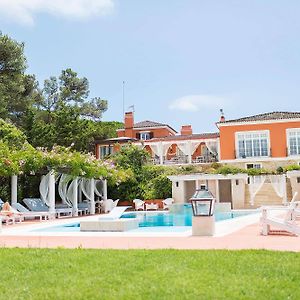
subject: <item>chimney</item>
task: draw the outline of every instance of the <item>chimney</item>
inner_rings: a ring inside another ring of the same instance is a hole
[[[221,116],[220,117],[220,122],[225,122],[225,118],[223,109],[220,109]]]
[[[133,112],[125,112],[124,123],[125,129],[132,129],[134,125],[134,116]]]
[[[181,135],[192,135],[192,126],[190,125],[182,125],[181,130]]]

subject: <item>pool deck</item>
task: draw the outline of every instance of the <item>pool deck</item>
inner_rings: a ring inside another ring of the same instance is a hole
[[[85,235],[81,233],[66,233],[62,235],[51,233],[46,234],[42,233],[36,233],[33,235],[25,232],[17,234],[31,225],[38,226],[37,222],[25,222],[27,223],[10,226],[3,226],[2,234],[0,234],[0,246],[3,247],[58,248],[56,247],[75,248],[114,249],[211,249],[226,249],[230,250],[245,249],[263,249],[287,251],[300,251],[300,237],[280,235],[261,236],[258,222],[246,226],[231,233],[219,236],[210,237],[178,236],[138,236],[130,235],[126,236],[118,235],[107,235],[92,233]],[[47,225],[56,225],[55,221],[47,222]],[[76,222],[79,218],[70,220]],[[69,218],[66,222],[70,222]]]

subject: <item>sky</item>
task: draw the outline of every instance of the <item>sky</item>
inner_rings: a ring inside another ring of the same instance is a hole
[[[104,121],[123,121],[123,81],[125,81],[125,110],[133,104],[135,109],[135,121],[151,120],[168,124],[179,131],[181,126],[191,124],[195,133],[216,131],[215,122],[219,119],[221,107],[227,120],[272,111],[300,111],[300,1],[295,0],[109,0],[0,0],[0,31],[25,44],[25,52],[28,62],[28,73],[34,73],[42,86],[44,80],[51,76],[58,76],[63,68],[71,68],[81,76],[87,77],[90,84],[90,97],[98,96],[108,100],[108,109],[103,116]]]

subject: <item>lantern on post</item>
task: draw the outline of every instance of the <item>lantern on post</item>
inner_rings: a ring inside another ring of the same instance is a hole
[[[197,217],[198,216],[213,216],[214,212],[214,209],[215,199],[211,192],[205,189],[198,189],[200,190],[196,190],[195,194],[193,196],[190,200],[192,205],[193,212],[193,216]]]
[[[203,188],[196,191],[190,201],[192,205],[193,214],[192,225],[192,231],[193,235],[204,236],[210,236],[214,235],[215,230],[215,226],[214,209],[215,199],[213,195],[209,190]]]

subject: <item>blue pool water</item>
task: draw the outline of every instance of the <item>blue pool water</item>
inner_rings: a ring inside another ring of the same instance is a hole
[[[137,218],[139,221],[139,227],[147,227],[168,226],[192,226],[192,214],[182,214],[162,213],[148,214],[146,213],[144,214],[133,212],[124,214],[121,218]],[[215,216],[216,221],[220,221],[235,218],[240,216],[249,214],[249,212],[224,212],[222,213],[216,213]]]
[[[190,205],[184,205],[179,208],[181,209],[176,208],[175,210],[168,213],[164,212],[128,212],[123,214],[121,218],[137,218],[139,221],[139,228],[149,228],[149,231],[153,227],[160,227],[164,228],[171,227],[187,227],[192,226],[192,210]],[[56,226],[54,226],[35,230],[35,231],[62,232],[77,232],[80,230],[80,226],[79,222]],[[231,212],[220,212],[215,214],[216,221],[220,221],[234,218],[250,214],[253,212],[245,211],[233,211]]]

